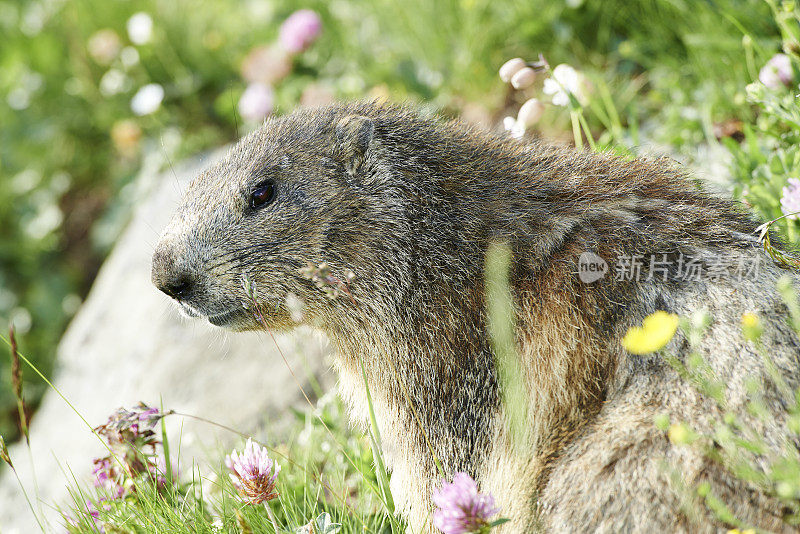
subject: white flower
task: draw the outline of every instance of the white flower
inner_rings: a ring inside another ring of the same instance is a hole
[[[30,104],[30,92],[21,87],[17,87],[8,92],[6,99],[8,106],[15,110],[25,110]]]
[[[99,65],[109,65],[117,56],[121,47],[120,39],[114,31],[109,29],[104,29],[96,32],[90,37],[87,44],[87,48],[90,55]]]
[[[11,310],[9,314],[9,323],[14,325],[15,332],[19,335],[28,333],[32,325],[32,317],[30,312],[26,308],[18,307]]]
[[[582,105],[586,105],[586,95],[588,87],[587,81],[583,74],[567,64],[560,64],[553,69],[551,77],[544,81],[543,90],[545,94],[552,95],[552,104],[560,106],[569,106],[570,102],[569,94],[572,94]]]
[[[26,234],[35,239],[42,239],[58,228],[61,224],[63,220],[63,213],[56,204],[47,204],[39,207],[35,216],[29,221],[25,227]]]
[[[503,122],[505,130],[509,132],[509,135],[513,138],[517,139],[521,139],[525,132],[525,126],[520,121],[510,116],[504,118]]]
[[[144,86],[135,94],[131,101],[131,109],[135,114],[140,116],[150,114],[154,112],[159,108],[164,97],[164,90],[162,86],[158,84],[153,83]]]
[[[238,109],[241,116],[247,121],[254,122],[262,120],[273,111],[273,92],[270,86],[257,82],[255,82],[248,85],[238,102]]]
[[[127,22],[127,30],[131,42],[137,45],[143,45],[150,41],[152,35],[153,21],[149,14],[143,12],[139,12],[130,17],[130,18]]]
[[[103,75],[100,81],[99,87],[102,94],[107,97],[115,95],[123,91],[127,83],[127,76],[121,71],[117,69],[111,69]]]
[[[123,65],[126,69],[135,66],[139,61],[139,55],[137,50],[133,47],[127,46],[120,51],[120,59]]]
[[[521,123],[526,128],[535,125],[541,118],[545,108],[542,102],[535,98],[531,98],[522,105],[518,113],[517,122]]]

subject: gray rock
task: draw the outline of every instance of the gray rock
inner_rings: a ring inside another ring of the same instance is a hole
[[[306,330],[275,337],[289,363],[284,362],[270,334],[229,334],[205,324],[181,318],[166,297],[150,284],[150,255],[161,228],[167,223],[179,200],[179,193],[206,163],[201,157],[152,182],[151,192],[134,213],[134,217],[101,270],[87,300],[70,325],[57,350],[56,388],[74,405],[79,417],[55,391],[49,390],[31,425],[31,448],[43,511],[49,522],[48,531],[64,531],[62,519],[52,506],[68,506],[70,502],[67,486],[74,477],[89,482],[94,457],[103,455],[104,447],[88,427],[102,424],[117,407],[135,405],[138,401],[206,418],[273,443],[284,437],[292,417],[290,407],[302,408],[306,404],[294,376],[311,396],[310,376],[327,386],[335,380],[326,362],[329,352],[325,339]],[[222,448],[241,442],[241,437],[187,417],[171,416],[167,419],[173,452],[180,438],[181,469],[191,471],[192,462],[208,475],[222,459]],[[39,531],[12,473],[4,468],[0,474],[0,532],[7,534]],[[9,450],[28,494],[33,498],[34,488],[29,456],[25,446],[19,443]]]

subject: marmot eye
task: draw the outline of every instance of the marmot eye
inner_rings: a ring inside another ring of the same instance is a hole
[[[274,199],[275,193],[275,187],[273,181],[266,181],[256,187],[252,192],[250,198],[250,207],[254,209],[260,208],[266,206]]]

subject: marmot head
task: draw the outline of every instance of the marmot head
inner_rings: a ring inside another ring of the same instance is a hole
[[[344,106],[299,112],[279,119],[270,119],[261,128],[242,139],[227,156],[197,177],[187,191],[181,206],[162,235],[153,256],[152,279],[156,287],[177,301],[186,315],[206,317],[212,324],[236,330],[258,329],[264,326],[277,329],[289,328],[301,322],[322,326],[333,305],[324,292],[299,271],[304,267],[327,262],[334,280],[343,279],[347,270],[358,271],[375,239],[374,231],[386,213],[380,186],[367,177],[380,159],[380,144],[376,139],[374,121]],[[291,302],[303,303],[302,320],[292,310]],[[256,319],[254,299],[264,321]]]

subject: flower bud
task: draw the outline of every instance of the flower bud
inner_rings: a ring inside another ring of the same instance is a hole
[[[500,77],[503,82],[508,83],[515,74],[526,66],[526,62],[520,58],[513,58],[502,65],[498,72]]]
[[[6,445],[2,435],[0,435],[0,458],[6,463],[13,469],[14,467],[12,462]]]
[[[519,110],[517,120],[526,127],[534,126],[541,118],[545,108],[542,102],[535,98],[531,98],[525,102]]]
[[[532,85],[536,77],[536,73],[533,69],[528,67],[525,67],[515,73],[511,78],[511,82],[512,86],[516,89],[523,89],[528,87]]]
[[[753,101],[757,101],[764,97],[764,85],[755,82],[747,85],[745,88],[746,95],[749,100]]]

